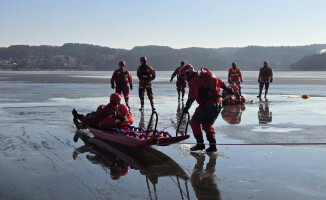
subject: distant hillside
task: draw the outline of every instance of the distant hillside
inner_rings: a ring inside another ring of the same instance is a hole
[[[262,64],[264,60],[268,60],[270,64],[274,69],[279,70],[300,69],[295,67],[291,67],[291,64],[296,62],[306,56],[318,53],[323,49],[326,49],[326,44],[288,47],[270,47],[250,46],[242,48],[218,48],[214,49],[208,48],[199,48],[195,47],[191,48],[175,49],[165,46],[149,46],[135,47],[131,50],[119,49],[86,44],[75,44],[69,43],[62,46],[48,46],[44,45],[40,46],[16,45],[5,48],[0,48],[0,70],[102,70],[107,71],[116,69],[117,65],[120,60],[126,60],[128,70],[136,70],[139,65],[139,56],[148,56],[148,64],[152,65],[157,70],[173,70],[179,65],[181,60],[192,64],[197,68],[205,66],[213,70],[227,70],[233,61],[237,62],[239,67],[244,70],[257,70]]]
[[[326,53],[321,53],[323,54],[316,54],[303,57],[302,59],[297,62],[296,62],[291,65],[291,69],[296,70],[312,70],[310,71],[317,70],[326,70]]]

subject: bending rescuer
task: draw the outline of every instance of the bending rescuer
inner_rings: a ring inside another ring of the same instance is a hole
[[[222,100],[220,94],[220,87],[232,94],[234,94],[231,88],[226,87],[225,83],[221,80],[217,78],[206,68],[202,68],[200,73],[196,72],[191,64],[188,64],[180,69],[180,75],[188,81],[189,90],[188,99],[186,103],[186,106],[183,111],[185,114],[189,109],[195,99],[199,105],[196,109],[194,113],[190,122],[191,127],[193,131],[194,137],[196,138],[197,144],[189,149],[192,151],[202,150],[206,148],[205,147],[201,126],[206,133],[207,140],[209,141],[210,145],[206,150],[206,152],[210,152],[217,151],[216,147],[215,132],[213,125],[219,114],[220,113]]]

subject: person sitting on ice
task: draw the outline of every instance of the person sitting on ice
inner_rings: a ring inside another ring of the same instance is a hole
[[[113,93],[110,97],[110,102],[106,105],[100,105],[95,112],[88,113],[86,116],[78,113],[75,109],[71,110],[74,117],[73,121],[76,126],[77,129],[85,129],[89,126],[96,128],[99,127],[99,122],[109,115],[116,112],[117,109],[120,104],[121,100],[121,96],[117,93]]]
[[[124,104],[120,104],[118,107],[117,111],[113,114],[111,114],[99,122],[99,127],[102,129],[119,128],[117,129],[125,128],[133,124],[133,121],[132,114],[129,110],[127,106]]]
[[[240,91],[238,86],[235,84],[229,84],[228,87],[233,89],[234,93],[235,94],[231,94],[227,91],[225,90],[224,89],[222,93],[223,101],[223,106],[232,105],[236,105],[245,103],[246,99],[242,96],[240,95]]]

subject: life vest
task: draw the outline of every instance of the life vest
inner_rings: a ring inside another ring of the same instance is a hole
[[[229,76],[232,82],[239,82],[240,80],[241,73],[239,68],[237,66],[235,70],[233,67],[229,69]]]
[[[129,82],[129,74],[127,70],[122,70],[118,69],[120,70],[116,70],[117,77],[116,78],[116,84],[125,84]]]

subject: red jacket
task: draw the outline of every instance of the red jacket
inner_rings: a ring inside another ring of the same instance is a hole
[[[268,66],[269,67],[261,67],[259,73],[259,80],[262,82],[269,82],[272,78],[273,80],[273,72],[272,68]]]
[[[111,78],[111,83],[112,85],[115,81],[116,86],[126,86],[129,81],[130,84],[134,83],[133,82],[132,78],[128,70],[124,69],[117,69],[119,70],[115,70]]]
[[[216,103],[216,100],[213,99],[210,91],[207,91],[208,85],[207,81],[205,81],[200,75],[196,75],[188,82],[189,90],[188,98],[192,100],[196,100],[199,105],[203,107],[206,107],[213,104],[214,103]],[[217,93],[220,93],[220,88],[222,87],[226,87],[225,83],[221,80],[217,78],[217,84],[214,86],[211,85],[211,88],[217,90]]]
[[[102,120],[101,120],[99,124],[100,128],[118,128],[118,129],[126,127],[133,124],[133,120],[132,115],[130,112],[124,119],[124,120],[119,119],[116,114],[112,114],[106,117]]]
[[[146,65],[142,65],[138,67],[137,72],[137,76],[139,79],[139,85],[144,86],[149,86],[151,85],[153,80],[155,79],[156,75],[155,71],[152,66]]]
[[[113,105],[110,103],[106,105],[102,105],[98,106],[97,110],[94,112],[89,113],[85,116],[83,118],[81,121],[83,122],[83,125],[86,129],[87,127],[87,126],[93,123],[97,123],[99,122],[106,117],[111,114],[115,113],[118,107],[118,105]]]

